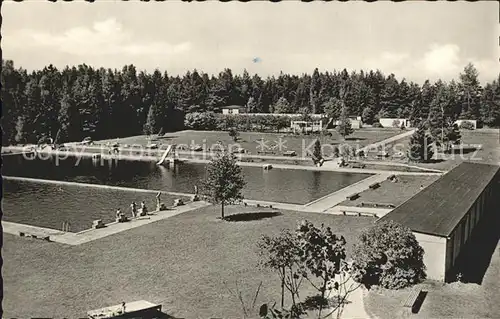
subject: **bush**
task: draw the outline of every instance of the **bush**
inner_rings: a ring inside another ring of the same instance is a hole
[[[461,123],[459,127],[460,129],[473,130],[474,128],[474,124],[472,122],[468,121],[465,121],[461,122]]]
[[[235,129],[238,131],[260,131],[258,132],[269,131],[278,132],[281,130],[290,126],[290,118],[281,116],[265,115],[251,115],[241,114],[229,115],[217,114],[209,112],[205,113],[193,112],[186,115],[184,122],[186,128],[196,130],[213,130],[228,131],[231,129]]]
[[[217,128],[217,120],[215,114],[211,112],[202,113],[198,112],[194,112],[186,115],[184,122],[186,128],[196,130],[213,130]]]
[[[372,127],[377,128],[383,128],[383,125],[379,122],[374,122],[372,126]]]
[[[396,128],[399,128],[401,123],[400,121],[396,119],[396,121],[395,119],[392,123],[392,126]]]
[[[390,221],[380,223],[366,230],[360,235],[358,244],[354,245],[353,256],[353,276],[356,281],[363,284],[368,287],[375,285],[390,289],[399,289],[419,283],[426,277],[423,256],[424,252],[410,229],[394,222]]]

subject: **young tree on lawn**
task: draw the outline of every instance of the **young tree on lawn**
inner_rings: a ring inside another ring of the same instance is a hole
[[[335,290],[337,294],[337,304],[328,316],[336,310],[340,310],[345,301],[347,295],[357,288],[352,289],[339,289],[345,288],[349,280],[338,280],[345,279],[343,275],[348,271],[348,265],[346,261],[346,250],[345,246],[346,242],[343,236],[338,236],[333,233],[330,227],[325,227],[322,224],[320,228],[315,226],[310,222],[306,220],[300,223],[296,230],[298,239],[302,252],[301,259],[308,271],[305,277],[320,294],[321,300],[318,311],[318,318],[326,318],[321,316],[324,303],[328,298],[331,291]]]
[[[358,243],[354,246],[352,267],[354,279],[369,288],[370,286],[375,285],[390,289],[397,289],[416,284],[425,279],[425,266],[423,262],[423,256],[424,252],[410,229],[392,221],[376,223],[373,227],[366,230],[360,235]]]
[[[241,167],[237,165],[235,157],[229,153],[225,152],[220,154],[219,154],[208,164],[206,178],[203,182],[203,192],[208,198],[211,203],[221,205],[221,218],[224,219],[224,209],[225,205],[234,203],[236,201],[244,199],[241,191],[246,183],[245,182],[242,173]]]
[[[280,234],[274,237],[264,235],[258,243],[259,253],[261,260],[261,264],[265,267],[276,271],[280,277],[281,283],[281,309],[283,310],[285,306],[284,301],[285,293],[285,289],[289,292],[292,302],[292,308],[295,309],[299,300],[299,288],[304,277],[302,275],[304,270],[300,260],[301,251],[296,234],[287,230],[282,230]]]
[[[234,127],[232,129],[231,127],[228,133],[229,135],[233,140],[235,143],[238,139],[239,133]]]
[[[449,119],[446,124],[444,131],[444,139],[446,147],[446,151],[449,151],[451,145],[455,145],[460,143],[461,141],[461,135],[460,130],[457,124],[456,124],[450,119]]]
[[[351,126],[351,122],[347,115],[347,110],[345,106],[346,105],[343,105],[341,113],[339,123],[337,126],[337,130],[340,135],[345,139],[345,137],[353,133],[354,131]]]
[[[425,128],[422,122],[410,138],[410,142],[409,147],[407,153],[408,153],[408,157],[411,161],[418,162],[426,162],[430,160],[433,155],[432,142],[432,138],[426,134]]]
[[[321,161],[322,157],[321,144],[319,140],[317,139],[316,139],[313,146],[312,159],[314,164],[316,164]]]

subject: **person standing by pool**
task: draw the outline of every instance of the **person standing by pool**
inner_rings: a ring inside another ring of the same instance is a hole
[[[161,203],[161,192],[158,192],[156,196],[156,210],[159,211],[160,211],[162,206]]]
[[[137,207],[135,202],[132,202],[131,206],[132,216],[134,219],[137,215]]]
[[[147,208],[144,201],[142,201],[141,204],[141,216],[146,216],[147,214]]]
[[[116,212],[116,218],[120,218],[122,214],[121,210],[119,207]]]

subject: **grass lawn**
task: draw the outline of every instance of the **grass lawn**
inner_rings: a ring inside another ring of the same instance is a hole
[[[436,175],[424,176],[406,176],[398,176],[398,182],[385,181],[381,183],[379,188],[373,190],[369,189],[360,193],[360,197],[354,200],[346,200],[339,205],[352,206],[356,206],[362,203],[372,203],[391,204],[398,206],[416,194],[420,191],[420,187],[422,184],[425,188],[441,176]]]
[[[500,303],[498,303],[498,291],[500,291],[500,245],[492,257],[491,263],[487,271],[482,285],[471,283],[457,283],[445,284],[433,282],[423,283],[423,289],[428,293],[418,313],[412,316],[416,318],[500,318]],[[382,319],[386,319],[398,318],[402,309],[401,304],[407,296],[410,290],[405,288],[404,290],[392,291],[388,290],[370,291],[365,298],[365,305],[368,313]]]
[[[357,130],[344,141],[335,131],[331,131],[332,136],[300,136],[278,133],[241,132],[237,142],[240,146],[255,155],[260,149],[257,141],[263,138],[266,142],[269,148],[276,147],[281,137],[283,144],[280,152],[289,151],[295,151],[298,156],[305,156],[302,150],[308,147],[318,137],[322,143],[336,143],[340,144],[347,143],[354,145],[358,144],[362,147],[385,139],[401,133],[400,129],[389,129],[364,128]],[[227,132],[215,131],[195,131],[188,130],[173,133],[169,133],[154,142],[160,144],[184,144],[188,145],[197,144],[201,146],[205,144],[207,149],[219,141],[225,144],[235,144]],[[139,145],[147,145],[148,143],[146,136],[142,135],[118,139],[120,144]],[[102,140],[98,143],[115,142],[116,139]],[[276,155],[280,155],[278,151]]]
[[[410,164],[424,168],[444,170],[449,170],[463,161],[476,161],[481,163],[498,164],[500,161],[500,133],[498,130],[486,129],[479,129],[474,131],[462,130],[461,132],[463,144],[468,144],[469,147],[465,148],[460,154],[460,150],[455,154],[446,154],[445,160],[441,159],[431,163],[412,163]],[[399,151],[406,152],[410,138],[408,137],[397,142],[387,145],[385,151],[391,154],[397,153]],[[477,146],[482,144],[482,148],[476,151],[473,146]],[[394,162],[398,162],[396,159]]]
[[[212,317],[241,318],[239,302],[226,291],[224,280],[234,289],[236,279],[244,294],[252,294],[261,280],[263,284],[258,302],[279,301],[280,290],[278,275],[259,268],[256,244],[262,234],[276,234],[283,228],[295,228],[297,221],[307,219],[317,224],[329,225],[336,233],[344,235],[350,247],[361,230],[373,223],[371,218],[299,213],[283,211],[282,215],[264,219],[241,222],[224,222],[217,219],[220,214],[219,208],[213,206],[183,214],[78,246],[67,246],[8,235],[4,236],[3,273],[5,296],[3,301],[4,317],[9,318],[47,317],[66,318],[84,317],[86,311],[122,302],[142,299],[162,304],[165,312],[172,316],[190,318],[208,318]]]
[[[500,224],[500,220],[497,209],[499,205],[492,205],[491,217],[480,222],[476,227],[467,248],[463,249],[458,264],[466,283],[456,283],[447,284],[429,281],[422,284],[423,290],[428,292],[418,314],[412,315],[416,318],[500,318],[500,304],[498,300],[498,293],[500,289],[500,246],[499,241],[500,235],[498,231]],[[408,290],[393,291],[385,290],[370,291],[365,299],[365,307],[368,313],[372,314],[381,319],[390,318],[398,318],[401,310],[401,304],[408,294]]]

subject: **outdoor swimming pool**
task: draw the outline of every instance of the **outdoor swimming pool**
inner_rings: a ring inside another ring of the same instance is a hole
[[[117,206],[128,213],[128,206],[133,201],[139,202],[144,199],[149,200],[149,207],[154,207],[154,194],[147,194],[130,191],[121,191],[72,186],[62,186],[39,183],[12,181],[4,181],[4,220],[60,229],[63,221],[67,219],[82,221],[73,223],[72,231],[89,228],[93,219],[102,219],[106,222],[113,220]],[[82,159],[77,163],[75,157],[56,163],[54,159],[42,160],[27,160],[20,157],[14,159],[10,156],[4,159],[3,175],[12,176],[126,187],[187,193],[193,193],[195,185],[199,185],[205,174],[205,164],[182,163],[172,168],[158,166],[154,163],[129,161],[104,161],[103,165],[95,164],[89,159]],[[336,172],[274,169],[267,171],[257,167],[242,167],[247,184],[243,191],[244,197],[248,199],[298,204],[305,204],[370,176],[369,174],[356,174]],[[161,197],[167,204],[171,204],[174,198]],[[82,222],[84,226],[78,227]]]

